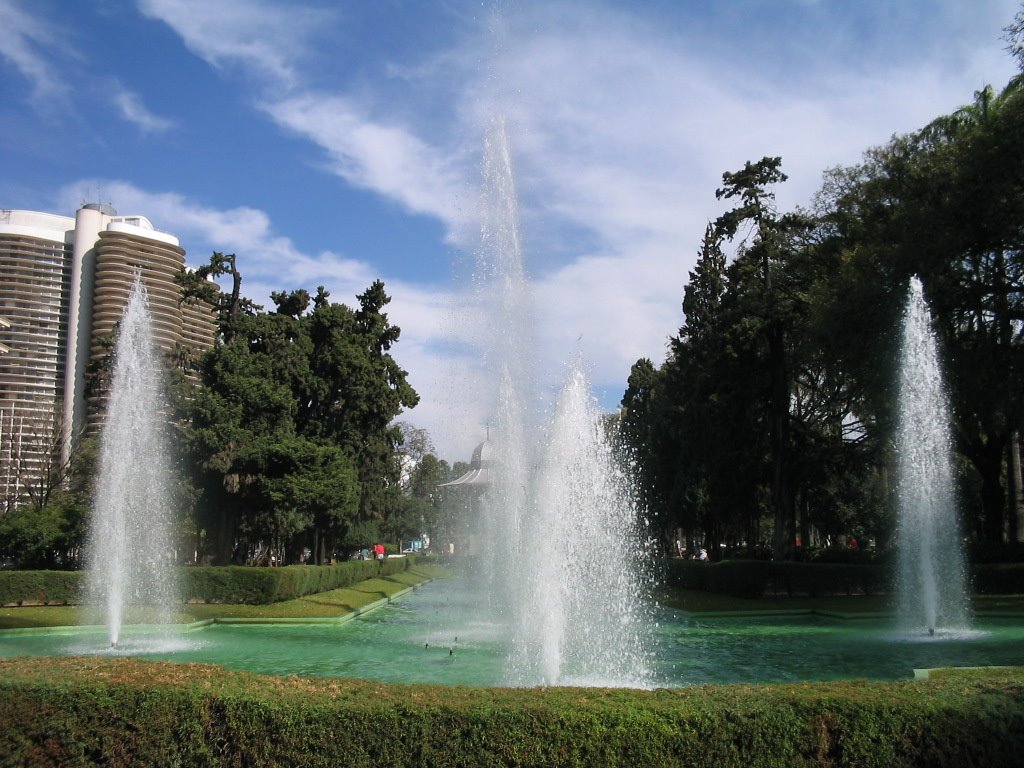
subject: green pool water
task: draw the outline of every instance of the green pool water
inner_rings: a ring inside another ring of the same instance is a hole
[[[85,629],[64,632],[0,633],[0,657],[92,654],[127,655],[178,662],[212,663],[233,669],[280,675],[333,676],[397,682],[457,685],[501,685],[506,680],[507,628],[474,617],[472,596],[455,580],[429,583],[386,607],[343,624],[216,624],[167,637],[130,627],[117,650],[106,647],[104,632]],[[1024,665],[1024,620],[979,620],[970,634],[909,637],[896,632],[889,621],[832,619],[814,616],[791,618],[699,618],[665,610],[657,611],[651,627],[649,677],[634,681],[604,681],[597,679],[564,679],[559,683],[589,685],[608,683],[666,687],[715,683],[762,683],[859,678],[896,679],[913,677],[913,669],[955,666]]]

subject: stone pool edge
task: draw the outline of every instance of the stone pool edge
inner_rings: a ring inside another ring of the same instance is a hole
[[[794,618],[814,616],[833,619],[850,620],[888,619],[896,617],[896,613],[892,611],[845,612],[816,608],[794,608],[790,609],[755,609],[724,611],[691,611],[684,609],[672,609],[689,619],[712,618]],[[1024,619],[1024,611],[1002,611],[988,610],[973,613],[973,618],[987,618]]]

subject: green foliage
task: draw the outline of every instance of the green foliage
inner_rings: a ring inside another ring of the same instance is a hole
[[[831,595],[878,594],[887,590],[892,581],[889,569],[883,565],[868,564],[814,563],[756,560],[726,560],[718,563],[673,559],[666,564],[668,586],[694,589],[746,598],[760,598],[766,594],[807,595],[814,597]]]
[[[974,565],[972,569],[972,588],[976,594],[1024,594],[1024,563],[1018,562],[1014,563],[991,563]]]
[[[921,276],[935,321],[953,410],[953,429],[960,465],[967,533],[975,541],[998,542],[1018,529],[1016,504],[1009,504],[1011,452],[1024,426],[1024,99],[1024,76],[1015,77],[1000,91],[988,86],[975,93],[973,102],[915,132],[868,150],[859,166],[830,170],[812,211],[781,215],[775,210],[772,186],[785,180],[779,157],[766,157],[725,175],[716,196],[735,205],[708,226],[683,298],[684,320],[661,367],[642,359],[633,366],[622,403],[623,436],[644,485],[643,497],[665,540],[674,540],[681,528],[689,546],[700,541],[716,555],[720,542],[753,550],[767,542],[762,522],[771,519],[771,549],[776,560],[795,558],[792,542],[851,536],[889,546],[894,529],[891,474],[900,315],[911,275]],[[1020,56],[1021,13],[1007,30],[1011,53]]]
[[[67,559],[67,554],[79,546],[83,537],[83,523],[84,511],[78,500],[65,493],[59,493],[45,506],[38,508],[27,506],[0,516],[0,560],[9,560],[20,568],[72,567],[77,564]]]
[[[1022,426],[1022,342],[1019,321],[1024,303],[1022,249],[1024,245],[1024,80],[1016,77],[999,94],[989,86],[975,93],[975,101],[912,134],[895,138],[887,145],[870,151],[860,166],[835,173],[826,189],[829,227],[822,232],[839,254],[843,264],[830,288],[831,301],[822,308],[822,319],[830,330],[837,360],[862,391],[876,393],[869,409],[883,417],[882,429],[890,431],[892,396],[888,360],[894,358],[893,331],[910,275],[921,276],[941,340],[953,410],[957,450],[973,464],[981,481],[980,508],[971,509],[971,533],[993,542],[1003,537],[1006,502],[1002,473],[1011,437]]]
[[[1016,58],[1019,67],[1022,73],[1024,73],[1024,7],[1015,16],[1013,21],[1005,29],[1005,37],[1008,52]]]
[[[53,605],[76,604],[80,598],[84,573],[76,571],[17,570],[0,570],[0,605],[29,605],[34,604]]]
[[[924,681],[883,683],[863,681],[801,685],[707,687],[650,691],[591,689],[490,689],[387,685],[364,681],[267,677],[197,665],[175,665],[127,659],[26,659],[0,662],[0,751],[10,764],[204,765],[413,766],[563,765],[567,766],[712,765],[720,768],[762,766],[1014,766],[1024,745],[1024,674],[1019,669],[982,672],[951,671]]]
[[[414,564],[414,558],[407,557],[377,561],[349,561],[330,566],[289,566],[272,568],[260,567],[190,567],[181,570],[184,584],[183,589],[189,600],[199,600],[211,603],[240,604],[270,604],[353,585],[370,578],[402,572]]]
[[[367,579],[398,574],[415,565],[414,556],[373,561],[349,561],[329,566],[248,567],[240,566],[214,567],[183,567],[179,569],[179,580],[184,600],[229,604],[269,604],[354,585]],[[45,604],[50,605],[79,604],[82,598],[86,573],[79,571],[26,571],[0,570],[0,605]]]
[[[221,342],[202,362],[202,385],[185,405],[191,416],[185,433],[198,473],[202,495],[197,504],[197,528],[205,532],[213,562],[225,564],[240,557],[236,545],[262,544],[264,553],[285,548],[294,553],[310,547],[317,562],[324,562],[345,538],[351,525],[385,518],[395,509],[399,471],[395,450],[401,437],[391,423],[403,408],[413,407],[419,399],[389,351],[401,334],[381,310],[390,300],[379,280],[360,296],[358,310],[329,302],[329,294],[320,286],[314,298],[305,290],[273,293],[274,312],[238,303],[239,277],[233,256],[214,255],[205,273],[233,275],[233,294],[212,297],[221,310]],[[185,273],[181,278],[187,294],[210,300],[210,287]]]
[[[445,494],[437,487],[454,478],[448,463],[436,457],[426,432],[404,425],[399,425],[402,431],[403,441],[400,451],[403,467],[402,492],[394,511],[387,522],[385,539],[396,541],[415,539],[425,532],[442,538],[455,527],[456,504],[445,504]]]

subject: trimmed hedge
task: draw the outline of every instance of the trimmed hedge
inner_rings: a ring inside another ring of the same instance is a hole
[[[1024,669],[950,671],[926,681],[884,682],[857,681],[763,686],[720,686],[650,691],[558,688],[506,689],[389,685],[353,680],[269,677],[206,666],[91,657],[54,659],[18,659],[0,662],[0,754],[7,766],[130,765],[477,766],[559,765],[564,766],[708,765],[718,768],[772,766],[1013,766],[1024,751]]]
[[[379,560],[349,561],[329,566],[289,566],[270,568],[259,568],[240,566],[216,567],[190,567],[182,569],[183,591],[191,599],[210,603],[251,604],[269,604],[354,585],[367,579],[399,573],[409,568],[416,560],[412,557]]]
[[[416,562],[414,556],[376,561],[350,561],[330,566],[249,567],[245,566],[208,567],[183,567],[178,570],[185,601],[240,604],[268,604],[350,586],[366,579],[400,573]],[[0,570],[0,605],[58,605],[79,603],[84,590],[84,573],[80,571],[32,571]]]
[[[884,564],[869,564],[779,561],[773,560],[725,560],[714,562],[673,558],[665,562],[666,582],[667,586],[756,599],[767,594],[804,595],[823,597],[830,595],[878,595],[893,590],[892,566]],[[1024,595],[1024,563],[983,563],[971,567],[971,589],[979,595]]]
[[[972,569],[972,586],[975,592],[982,594],[1024,594],[1024,563],[1017,562],[1015,563],[987,564],[977,565]]]
[[[821,596],[858,594],[876,594],[886,591],[889,580],[889,572],[884,566],[876,565],[752,560],[726,560],[716,563],[691,560],[672,559],[667,562],[666,570],[668,586],[700,590],[746,598],[761,598],[767,593],[776,594]]]
[[[78,602],[81,591],[80,587],[82,576],[81,572],[73,571],[21,570],[0,570],[0,606],[19,605],[55,605],[74,604]]]
[[[719,593],[746,598],[759,598],[767,594],[808,595],[814,597],[857,594],[882,594],[892,589],[892,567],[882,564],[868,564],[747,560],[725,560],[715,563],[692,560],[671,559],[666,561],[665,572],[668,586]],[[975,564],[971,569],[971,589],[978,594],[1024,594],[1024,563]]]

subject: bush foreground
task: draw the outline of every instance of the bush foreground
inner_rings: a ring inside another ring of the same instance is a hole
[[[727,686],[647,691],[600,689],[497,689],[393,685],[338,679],[269,677],[199,665],[179,665],[130,659],[71,658],[0,661],[0,752],[5,765],[287,765],[322,766],[662,765],[767,766],[989,766],[1016,765],[1024,746],[1024,669],[948,670],[925,681],[828,683],[758,686]]]

